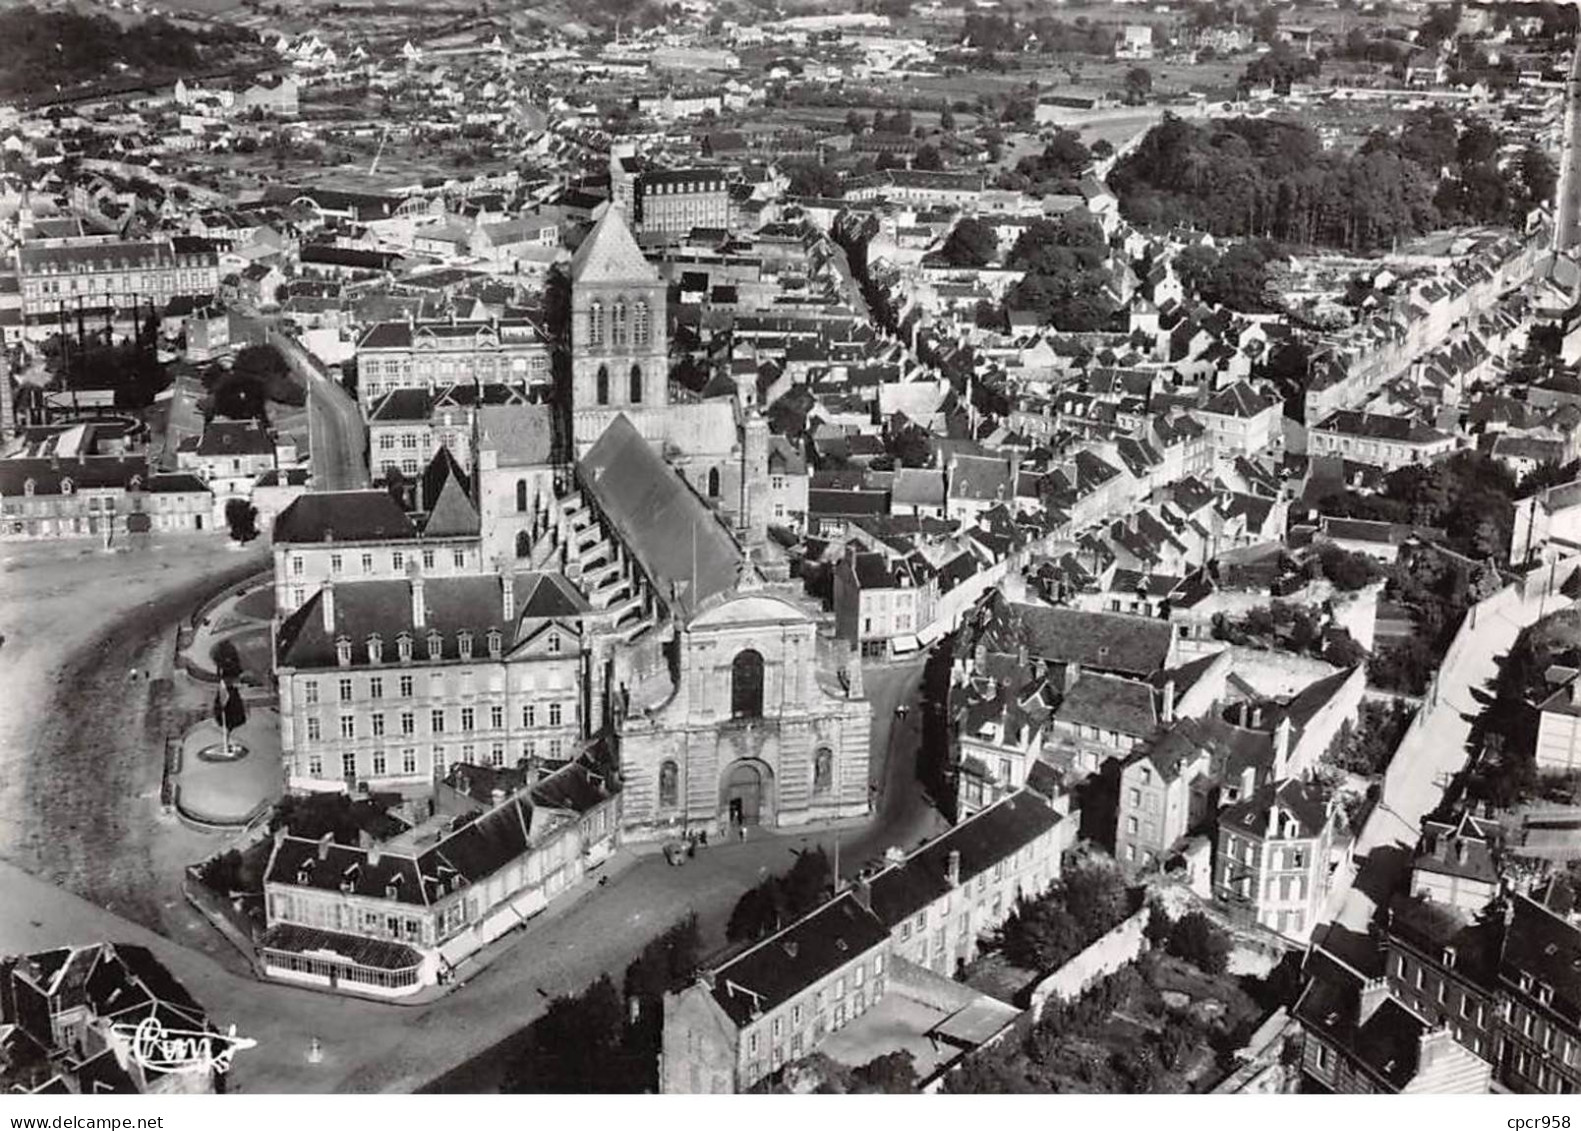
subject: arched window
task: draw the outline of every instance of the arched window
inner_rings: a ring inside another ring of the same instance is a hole
[[[588,313],[589,343],[593,345],[603,345],[605,332],[604,323],[604,312],[602,302],[593,302],[589,307]]]
[[[612,345],[618,348],[626,345],[627,313],[626,303],[622,300],[614,304],[612,310]]]
[[[525,513],[528,508],[528,485],[526,480],[522,479],[517,482],[516,487],[516,511],[519,513]]]
[[[731,712],[733,718],[758,718],[762,716],[763,700],[764,664],[762,656],[756,650],[746,649],[737,655],[732,663],[731,686]]]
[[[607,366],[601,365],[597,373],[596,382],[596,403],[601,406],[609,404],[609,375]]]
[[[826,792],[832,787],[832,752],[827,748],[820,748],[815,752],[814,763],[814,793],[820,793]]]
[[[344,636],[338,636],[335,643],[337,655],[337,662],[339,666],[349,666],[351,662],[351,642],[349,638]]]
[[[676,762],[672,760],[667,760],[661,763],[659,774],[659,804],[661,808],[674,808],[678,803],[678,768]]]
[[[640,366],[634,364],[630,373],[630,391],[629,404],[640,404],[643,400],[643,374]]]
[[[707,493],[710,498],[718,498],[720,493],[720,474],[718,468],[711,468],[708,473],[707,484]]]
[[[636,303],[633,310],[632,332],[633,344],[644,347],[650,343],[650,326],[649,319],[650,315],[648,303],[644,300]]]
[[[516,554],[517,558],[525,558],[529,556],[530,550],[530,539],[527,531],[523,530],[517,533],[515,542]]]

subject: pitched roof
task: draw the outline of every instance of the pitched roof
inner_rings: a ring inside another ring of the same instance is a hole
[[[848,891],[713,970],[713,997],[736,1026],[747,1026],[758,1014],[767,1013],[828,974],[887,942],[890,934],[884,924]]]
[[[577,475],[599,510],[659,592],[660,599],[674,605],[687,618],[708,597],[734,588],[744,559],[743,552],[721,522],[640,434],[626,416],[620,413],[577,465]]]
[[[480,515],[459,480],[453,476],[445,478],[424,527],[424,535],[428,537],[456,537],[477,535],[480,531]]]
[[[554,462],[555,438],[552,406],[545,404],[482,406],[477,413],[477,427],[481,447],[493,449],[499,453],[499,463],[508,466],[537,466]]]
[[[377,489],[332,492],[313,492],[298,496],[276,517],[273,535],[274,543],[375,542],[414,539],[418,533],[408,516],[387,492]]]
[[[634,282],[659,283],[661,279],[656,269],[647,261],[632,235],[620,208],[610,206],[581,243],[571,261],[571,279],[573,284],[611,282]]]
[[[1062,816],[1037,795],[1021,791],[975,814],[868,880],[871,909],[886,926],[892,928],[951,890],[947,877],[950,854],[959,851],[959,880],[963,885],[1024,847],[1058,824]]]

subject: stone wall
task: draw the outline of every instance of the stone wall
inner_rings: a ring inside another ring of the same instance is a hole
[[[1094,942],[1054,972],[1038,982],[1031,992],[1030,1008],[1034,1020],[1041,1017],[1044,1006],[1050,999],[1069,1000],[1076,998],[1093,983],[1135,961],[1145,945],[1144,932],[1152,910],[1145,903],[1142,908]]]

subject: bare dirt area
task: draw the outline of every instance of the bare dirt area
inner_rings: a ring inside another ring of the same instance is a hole
[[[0,751],[0,858],[91,902],[229,962],[240,961],[179,895],[182,867],[213,852],[224,838],[196,833],[163,813],[160,800],[165,735],[202,710],[170,680],[175,625],[208,595],[268,564],[266,549],[231,550],[222,538],[169,538],[118,552],[106,552],[96,543],[76,540],[0,547]]]

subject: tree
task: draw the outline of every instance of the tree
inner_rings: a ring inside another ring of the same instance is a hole
[[[231,538],[236,542],[244,544],[253,540],[258,536],[256,524],[257,508],[247,500],[239,498],[227,499],[224,514]]]
[[[960,220],[951,231],[941,251],[943,257],[951,266],[966,267],[982,267],[994,262],[998,253],[998,239],[993,227],[985,221],[974,217],[968,217]]]
[[[788,181],[788,190],[791,195],[819,197],[839,197],[843,191],[839,174],[832,168],[820,162],[808,160],[787,162],[784,168]]]
[[[1081,922],[1054,899],[1044,898],[1018,905],[1000,929],[1001,948],[1005,957],[1017,966],[1046,973],[1058,968],[1079,952],[1087,943],[1088,933]]]
[[[899,1050],[881,1055],[854,1069],[851,1074],[852,1091],[857,1093],[878,1094],[915,1094],[919,1082],[915,1068],[915,1058],[910,1050]]]
[[[553,1094],[587,1094],[619,1091],[623,1074],[618,1069],[625,1059],[622,1046],[624,1009],[619,993],[607,973],[576,997],[555,997],[542,1017],[530,1027],[527,1049],[522,1061],[508,1073],[501,1090],[514,1093]]]
[[[935,171],[943,169],[943,162],[939,150],[931,145],[922,145],[913,156],[912,167],[919,170]]]
[[[1190,962],[1207,974],[1216,975],[1226,972],[1231,947],[1229,937],[1200,911],[1192,910],[1181,916],[1171,929],[1167,945],[1167,953]]]
[[[233,641],[229,638],[224,638],[214,645],[210,654],[221,682],[228,683],[238,680],[243,672],[241,656]]]
[[[1522,152],[1519,163],[1520,175],[1529,205],[1538,205],[1553,200],[1557,186],[1558,176],[1554,163],[1541,146],[1529,143]]]
[[[1318,559],[1323,576],[1341,590],[1351,592],[1359,590],[1379,579],[1383,573],[1374,560],[1365,554],[1349,552],[1334,543],[1324,543],[1318,547]]]
[[[1147,67],[1137,66],[1128,70],[1125,76],[1125,92],[1127,104],[1138,105],[1145,103],[1153,88],[1153,75]]]
[[[213,706],[213,717],[216,724],[222,729],[224,736],[224,748],[228,753],[231,749],[231,734],[245,724],[247,715],[244,702],[238,688],[232,684],[222,682],[217,691]]]
[[[941,131],[950,132],[956,128],[956,119],[954,113],[949,107],[945,107],[942,111],[939,118],[939,127]]]
[[[867,129],[868,121],[858,110],[854,109],[847,112],[845,120],[846,131],[854,136],[859,136]]]

